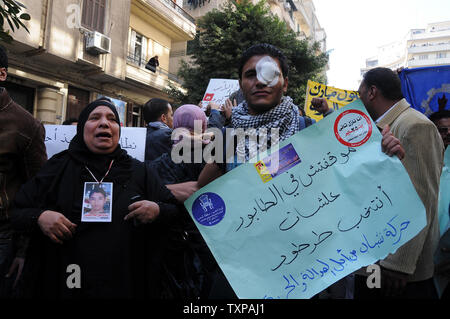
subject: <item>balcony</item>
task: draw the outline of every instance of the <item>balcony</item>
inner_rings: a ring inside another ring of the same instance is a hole
[[[195,19],[191,16],[174,2],[171,0],[161,0],[164,4],[170,8],[172,8],[188,20],[195,24]]]
[[[195,19],[175,3],[170,0],[132,0],[131,12],[142,20],[160,30],[171,38],[173,42],[192,40],[195,36],[196,28],[195,23]]]
[[[301,40],[305,40],[307,37],[304,31],[297,31],[296,34],[298,39]]]
[[[411,36],[409,40],[421,40],[439,38],[446,38],[450,37],[450,30],[442,30],[444,31],[426,32],[414,34],[411,34]]]
[[[149,58],[144,56],[137,55],[132,52],[129,51],[127,55],[127,64],[133,65],[133,66],[139,70],[139,73],[144,73],[148,74],[165,79],[168,79],[181,85],[181,80],[174,74],[173,74],[166,70],[158,66],[156,69],[156,73],[146,69],[145,66]]]
[[[411,68],[418,67],[434,66],[441,65],[446,65],[450,64],[450,57],[446,58],[436,59],[425,59],[421,60],[417,59],[412,59],[408,60],[407,65],[407,67]]]
[[[450,42],[447,43],[431,44],[422,45],[424,44],[414,44],[408,48],[408,53],[413,54],[414,54],[443,51],[450,51]]]
[[[183,0],[183,7],[188,7],[192,10],[194,10],[197,8],[204,7],[206,3],[210,3],[210,0]]]
[[[313,21],[312,23],[313,15],[315,14],[311,7],[307,6],[302,2],[304,1],[297,0],[293,0],[293,4],[294,3],[297,10],[293,13],[300,27],[304,32],[307,36],[310,36],[314,27],[313,26]]]

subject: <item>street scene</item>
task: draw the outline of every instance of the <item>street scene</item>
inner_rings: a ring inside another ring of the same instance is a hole
[[[290,314],[295,305],[333,300],[424,300],[445,304],[449,297],[450,251],[450,3],[444,0],[378,1],[375,7],[369,1],[341,0],[0,0],[0,219],[0,303],[42,300],[112,300],[143,301],[173,313],[175,318],[273,318],[282,300],[291,300],[286,311]]]

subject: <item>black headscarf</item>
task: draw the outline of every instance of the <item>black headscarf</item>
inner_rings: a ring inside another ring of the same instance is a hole
[[[112,101],[108,99],[103,97],[96,100],[87,105],[82,111],[79,116],[77,124],[77,135],[82,136],[83,136],[83,134],[84,126],[88,119],[90,114],[96,107],[101,106],[105,106],[111,109],[115,116],[115,120],[118,124],[120,130],[120,124],[119,115],[115,106],[112,102]]]
[[[77,133],[69,145],[68,152],[71,158],[78,163],[88,167],[96,176],[98,180],[105,174],[108,169],[110,163],[114,158],[114,163],[113,165],[121,171],[119,175],[123,177],[125,174],[129,174],[131,159],[125,150],[123,150],[119,144],[113,152],[108,154],[96,154],[91,152],[87,147],[84,140],[84,128],[91,112],[96,108],[100,106],[105,106],[111,109],[115,116],[115,119],[119,126],[119,137],[120,135],[120,122],[118,113],[116,108],[109,99],[101,98],[90,103],[84,108],[79,117],[77,127]]]
[[[77,133],[70,143],[68,150],[55,155],[47,165],[45,165],[41,174],[47,180],[46,176],[52,176],[50,184],[43,192],[40,197],[39,201],[42,208],[51,209],[61,212],[68,217],[75,216],[78,220],[82,208],[80,198],[82,198],[83,186],[85,181],[95,182],[86,169],[87,166],[99,181],[106,173],[113,158],[114,162],[108,175],[104,182],[110,182],[124,184],[129,180],[132,170],[132,158],[118,145],[114,151],[108,154],[96,154],[91,152],[87,147],[84,141],[84,127],[91,112],[98,106],[105,106],[110,108],[113,112],[120,127],[119,117],[116,108],[109,100],[103,99],[99,99],[85,106],[78,120]]]
[[[106,106],[112,110],[118,123],[119,118],[114,105],[106,100],[97,100],[88,105],[82,112],[78,121],[77,134],[71,142],[68,149],[53,156],[36,176],[25,185],[16,198],[16,203],[21,212],[14,216],[16,229],[26,232],[33,231],[24,271],[25,291],[30,293],[30,297],[57,298],[74,298],[85,295],[90,297],[119,296],[131,296],[146,297],[141,291],[150,291],[157,298],[160,273],[159,250],[163,247],[159,231],[146,231],[148,228],[133,228],[131,224],[118,217],[128,213],[128,195],[141,194],[151,200],[169,198],[170,193],[166,188],[166,193],[161,192],[160,184],[153,178],[149,180],[143,164],[133,159],[119,146],[109,154],[94,154],[87,148],[83,136],[84,128],[90,113],[98,106]],[[113,182],[112,213],[114,217],[112,223],[81,223],[83,204],[84,186],[86,182],[95,182],[86,167],[100,180],[105,174],[113,158],[114,162],[104,182]],[[33,216],[45,210],[52,210],[60,213],[77,225],[74,240],[66,240],[63,245],[55,245],[40,230]],[[82,272],[82,289],[67,289],[66,281],[67,277],[66,267],[74,263],[80,265]],[[126,274],[127,280],[118,280],[117,284],[111,280],[117,274]],[[113,257],[128,256],[132,259],[123,260],[118,259],[108,259]],[[112,236],[115,240],[115,245],[107,245]]]

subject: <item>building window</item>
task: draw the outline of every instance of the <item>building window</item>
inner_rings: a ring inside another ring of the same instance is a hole
[[[81,112],[89,102],[90,92],[85,90],[70,86],[68,88],[67,105],[65,117],[67,119],[74,118],[78,118]]]
[[[419,60],[427,60],[428,59],[428,55],[420,55],[419,58]]]
[[[440,52],[436,54],[436,58],[438,59],[442,59],[447,57],[447,56],[446,52]]]
[[[143,127],[144,125],[142,115],[141,113],[142,107],[138,105],[133,105],[132,108],[132,127]]]
[[[34,88],[25,86],[22,85],[20,80],[13,77],[8,74],[7,81],[2,82],[1,86],[7,89],[8,93],[12,100],[24,108],[32,114],[34,110],[35,90]]]
[[[106,0],[83,0],[82,22],[81,20],[83,26],[89,29],[100,32],[100,33],[104,33],[105,25],[106,4]]]
[[[370,60],[372,61],[367,61],[366,63],[366,67],[376,67],[378,64],[378,60]]]
[[[134,51],[133,53],[134,63],[138,64],[140,65],[141,63],[143,51],[142,48],[143,38],[144,38],[141,34],[135,33],[134,40],[132,50]]]
[[[146,64],[147,56],[147,46],[148,40],[146,37],[139,33],[134,30],[131,30],[131,40],[128,55],[128,61],[139,66],[144,65]]]
[[[194,48],[195,50],[195,45],[194,40],[190,40],[192,41],[187,41],[186,55],[189,55],[193,54]]]

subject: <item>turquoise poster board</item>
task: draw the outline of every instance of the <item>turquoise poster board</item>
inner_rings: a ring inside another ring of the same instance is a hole
[[[184,203],[186,207],[238,297],[252,299],[291,299],[310,298],[343,277],[392,253],[416,235],[426,224],[425,210],[403,166],[397,157],[389,157],[381,151],[381,134],[366,112],[361,102],[357,100],[328,116],[323,120],[299,132],[268,152],[259,155],[259,159],[241,165],[199,190]]]

